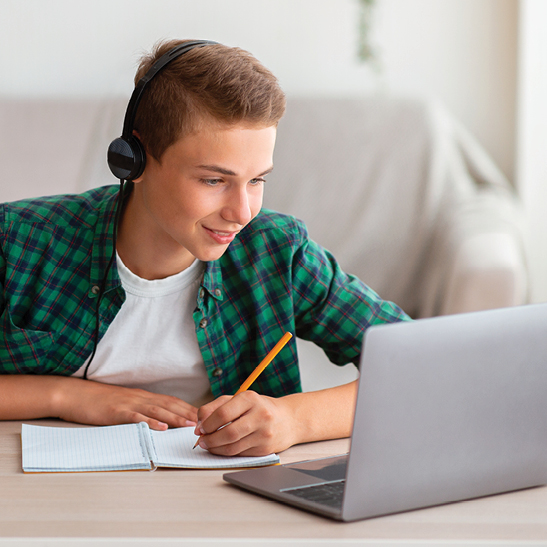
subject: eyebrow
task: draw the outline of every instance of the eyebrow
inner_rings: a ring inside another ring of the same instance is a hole
[[[237,174],[233,171],[220,166],[214,165],[199,165],[198,168],[217,173],[229,176],[237,176]],[[266,170],[258,175],[256,176],[264,176],[268,174],[273,171],[273,166],[272,166]]]

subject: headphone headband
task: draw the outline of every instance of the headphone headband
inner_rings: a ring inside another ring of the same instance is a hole
[[[202,40],[187,42],[179,45],[162,55],[136,84],[133,92],[129,101],[124,121],[122,136],[127,137],[132,135],[134,121],[136,116],[137,110],[144,91],[148,83],[169,63],[173,60],[183,55],[194,48],[208,45],[217,44],[217,42]]]
[[[111,171],[119,180],[132,180],[139,177],[145,169],[146,155],[143,145],[133,134],[134,123],[138,107],[147,85],[168,63],[197,47],[216,44],[217,42],[205,40],[196,40],[178,45],[162,55],[136,84],[128,104],[124,120],[122,136],[112,141],[108,149],[107,160]]]

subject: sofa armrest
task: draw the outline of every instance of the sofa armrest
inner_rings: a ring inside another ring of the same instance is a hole
[[[527,270],[519,241],[509,233],[483,233],[474,235],[461,242],[455,254],[450,269],[447,273],[447,281],[444,297],[438,311],[442,315],[518,305],[526,303],[528,281]]]
[[[419,297],[421,304],[417,317],[426,317],[476,311],[524,304],[528,303],[529,279],[526,255],[524,221],[520,203],[509,188],[487,187],[474,191],[464,198],[455,200],[445,209],[442,221],[438,223],[431,240],[423,269]]]

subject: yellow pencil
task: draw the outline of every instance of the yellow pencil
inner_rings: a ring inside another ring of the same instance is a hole
[[[292,337],[292,333],[286,332],[274,347],[260,363],[243,383],[234,395],[237,395],[249,389],[249,388],[263,371],[270,363]],[[193,448],[197,446],[201,437],[196,442]]]
[[[287,332],[283,336],[274,347],[261,362],[249,376],[240,387],[237,391],[235,395],[245,391],[249,388],[263,371],[270,363],[290,339],[292,337],[292,333]]]

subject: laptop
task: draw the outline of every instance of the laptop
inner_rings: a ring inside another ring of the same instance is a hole
[[[365,333],[360,365],[359,387],[349,454],[308,461],[223,474],[224,480],[245,490],[337,520],[350,521],[384,515],[547,484],[547,304],[535,304],[369,327]]]

